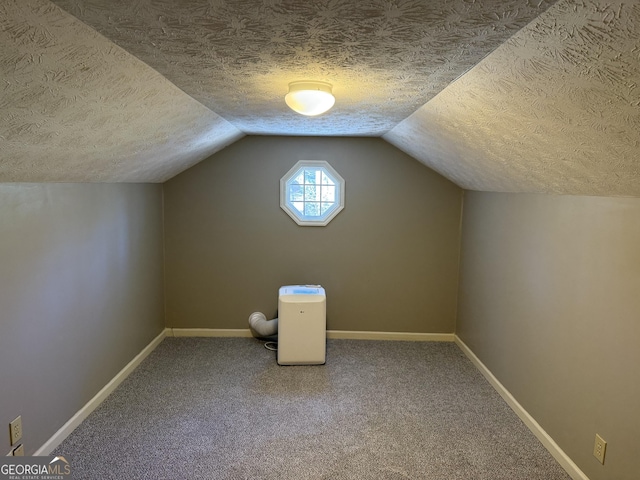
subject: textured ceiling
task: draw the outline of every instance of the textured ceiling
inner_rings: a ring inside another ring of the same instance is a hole
[[[382,135],[418,108],[543,11],[549,3],[529,0],[329,0],[319,1],[297,0],[180,0],[52,0],[58,5],[155,69],[184,91],[248,134]],[[332,82],[338,102],[330,114],[312,120],[292,113],[282,101],[290,81],[309,79]]]
[[[157,72],[47,1],[41,0],[0,0],[0,181],[46,182],[119,181],[161,182],[210,155],[243,135],[238,129],[178,89]]]
[[[162,182],[246,134],[381,136],[465,188],[480,190],[640,196],[639,161],[640,4],[635,0],[321,0],[0,0],[0,181],[101,181]],[[308,78],[332,82],[337,99],[334,109],[318,118],[302,117],[288,110],[283,101],[288,82]]]
[[[389,132],[384,138],[463,187],[475,190],[511,192],[541,192],[562,194],[640,197],[640,2],[609,1],[574,1],[558,3],[514,36],[482,62]]]

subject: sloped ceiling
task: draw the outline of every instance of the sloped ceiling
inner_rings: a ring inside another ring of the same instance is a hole
[[[246,134],[380,136],[465,188],[480,190],[640,196],[640,135],[638,93],[640,54],[640,7],[635,0],[431,0],[296,0],[0,0],[0,181],[103,181],[162,182]],[[283,101],[288,82],[308,78],[332,82],[337,100],[333,110],[317,118],[301,117],[288,110]]]
[[[241,136],[242,132],[218,115],[187,95],[150,67],[107,40],[92,29],[45,0],[0,0],[0,182],[161,182],[200,161]]]
[[[487,58],[383,137],[389,141],[466,189],[505,192],[543,192],[561,194],[616,196],[640,196],[640,2],[618,1],[601,2],[559,2],[502,45]]]

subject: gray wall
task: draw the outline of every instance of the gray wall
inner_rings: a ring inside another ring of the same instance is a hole
[[[178,328],[246,328],[249,313],[262,310],[269,318],[276,314],[278,287],[289,284],[320,283],[327,291],[327,320],[329,329],[410,332],[453,332],[455,327],[461,189],[381,139],[363,138],[246,137],[164,184],[165,203],[166,303],[167,326]],[[346,207],[327,227],[300,227],[279,207],[279,180],[299,160],[327,160],[346,181]]]
[[[162,191],[160,185],[56,184],[0,184],[0,341],[0,424],[5,426],[18,415],[22,415],[26,453],[30,455],[45,442],[154,338],[163,330]],[[0,438],[1,456],[9,452],[8,428]]]
[[[592,480],[636,480],[640,471],[640,407],[640,199],[577,197],[466,192],[465,196],[458,326],[457,333],[524,407]],[[597,432],[608,442],[605,466],[592,457],[594,438]]]

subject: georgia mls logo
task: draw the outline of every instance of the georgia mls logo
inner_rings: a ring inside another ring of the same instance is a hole
[[[56,456],[49,464],[49,475],[70,475],[71,471],[69,463],[63,456]]]
[[[72,480],[71,473],[71,466],[64,456],[56,456],[50,460],[51,457],[35,457],[6,457],[0,460],[0,480]]]

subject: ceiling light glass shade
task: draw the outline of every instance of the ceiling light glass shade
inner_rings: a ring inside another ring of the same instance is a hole
[[[286,104],[293,110],[303,115],[312,116],[319,115],[329,110],[335,104],[335,99],[332,93],[332,85],[326,82],[316,81],[297,81],[289,83],[289,91],[285,97]]]

